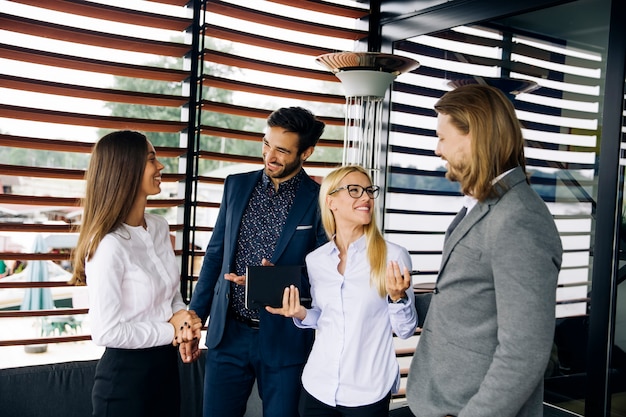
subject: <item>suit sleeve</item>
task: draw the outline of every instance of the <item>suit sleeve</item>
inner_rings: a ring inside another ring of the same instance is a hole
[[[555,322],[555,308],[556,288],[562,253],[560,238],[550,214],[538,214],[518,200],[516,209],[511,209],[510,216],[500,216],[501,220],[492,222],[490,235],[492,244],[491,260],[497,309],[497,346],[490,366],[477,392],[459,413],[458,417],[476,416],[487,417],[498,417],[515,416],[541,382],[552,347]]]
[[[321,219],[321,213],[319,207],[317,209],[317,214],[315,218],[316,224],[315,223],[316,233],[316,245],[314,249],[315,249],[323,245],[328,242],[328,238],[324,229]]]
[[[205,254],[197,283],[194,290],[190,304],[189,309],[194,310],[204,324],[209,315],[213,299],[215,286],[220,276],[223,261],[225,232],[227,211],[228,211],[227,198],[228,193],[231,188],[230,183],[230,178],[227,177],[224,185],[224,191],[218,215],[211,238],[205,252]]]

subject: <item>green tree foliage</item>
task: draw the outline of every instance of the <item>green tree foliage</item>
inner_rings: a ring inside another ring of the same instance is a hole
[[[78,153],[51,151],[36,150],[21,148],[0,147],[0,164],[56,168],[79,169],[86,169],[89,159],[89,155]]]
[[[105,105],[111,112],[111,116],[158,120],[181,121],[181,108],[177,107],[153,106],[111,102]],[[178,96],[183,96],[183,84],[125,77],[114,77],[113,89]],[[260,144],[256,142],[237,140],[227,140],[220,137],[202,136],[200,146],[200,150],[242,155],[258,155],[260,151]],[[205,111],[201,115],[201,124],[239,130],[259,131],[259,123],[252,119]],[[154,146],[173,147],[182,147],[179,133],[144,132]],[[201,96],[205,100],[226,103],[232,103],[232,93],[227,90],[203,87]],[[181,69],[184,60],[164,57],[146,65],[164,68]],[[204,73],[216,76],[225,77],[233,73],[236,69],[207,65],[204,69]],[[179,172],[178,158],[162,158],[161,162],[166,166],[165,172]],[[219,166],[219,161],[200,160],[199,165],[199,172],[203,173]],[[98,133],[102,136],[111,130],[100,129]]]

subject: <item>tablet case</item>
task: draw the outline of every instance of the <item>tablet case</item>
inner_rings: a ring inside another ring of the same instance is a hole
[[[250,309],[263,308],[268,305],[272,307],[282,307],[282,301],[284,289],[292,284],[301,290],[301,284],[302,266],[296,265],[279,265],[277,266],[248,266],[246,269],[246,279],[245,302],[246,308]]]

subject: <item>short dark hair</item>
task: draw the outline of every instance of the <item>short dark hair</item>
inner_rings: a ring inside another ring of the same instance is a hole
[[[287,107],[278,109],[271,113],[267,120],[268,127],[279,127],[283,128],[287,131],[297,133],[299,138],[298,153],[301,153],[310,147],[314,147],[323,133],[326,125],[308,110],[300,107]]]

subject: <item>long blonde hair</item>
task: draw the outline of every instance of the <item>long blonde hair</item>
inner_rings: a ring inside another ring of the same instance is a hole
[[[471,133],[471,147],[472,153],[470,163],[459,180],[464,194],[471,195],[480,201],[497,195],[498,191],[492,182],[496,177],[512,168],[519,166],[525,171],[524,143],[520,125],[511,102],[499,89],[488,86],[471,84],[459,87],[444,94],[434,106],[436,111],[449,116],[452,124],[463,134]]]
[[[82,201],[83,211],[82,220],[79,226],[79,235],[77,245],[72,254],[73,274],[70,283],[77,285],[86,285],[85,262],[92,257],[105,235],[119,227],[129,214],[140,187],[146,163],[146,157],[148,150],[148,140],[142,133],[131,131],[117,131],[108,134],[101,138],[94,146],[89,165],[85,175],[86,187],[85,196]]]
[[[387,250],[386,243],[381,233],[378,228],[374,210],[370,223],[364,226],[364,233],[366,237],[367,255],[369,262],[371,271],[370,278],[370,285],[376,288],[381,297],[385,297],[386,293],[386,272]],[[371,177],[366,169],[357,165],[348,165],[334,170],[326,176],[322,182],[319,197],[319,203],[321,211],[321,218],[323,226],[328,237],[330,240],[336,233],[336,225],[333,213],[327,205],[326,198],[330,193],[338,187],[344,177],[354,172],[361,173],[366,176],[371,184]]]

